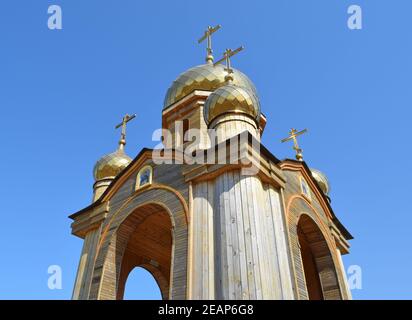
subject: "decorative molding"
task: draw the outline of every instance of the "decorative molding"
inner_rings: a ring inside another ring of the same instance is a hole
[[[281,162],[280,167],[283,170],[287,170],[291,171],[300,172],[301,174],[308,184],[312,192],[315,196],[324,211],[329,219],[332,221],[334,216],[332,212],[330,210],[323,197],[319,188],[315,183],[313,179],[309,174],[305,168],[302,163],[298,163],[295,161],[291,162],[286,160],[286,161]]]
[[[115,217],[132,201],[138,196],[148,191],[156,189],[160,189],[168,191],[174,194],[178,199],[182,205],[184,212],[186,224],[190,223],[188,215],[189,213],[189,209],[187,204],[183,196],[176,190],[168,186],[160,184],[153,184],[145,188],[143,188],[138,190],[128,198],[124,201],[120,208],[111,216],[109,221],[102,233],[98,246],[97,252],[99,252],[101,244],[102,244],[111,225]],[[162,203],[155,200],[150,200],[143,203],[133,209],[133,211],[145,205],[152,203],[158,204],[165,208],[171,216],[171,213],[167,207]]]
[[[81,238],[84,238],[88,232],[98,228],[107,216],[110,208],[108,201],[97,206],[77,217],[71,225],[72,230],[72,234],[73,234]]]

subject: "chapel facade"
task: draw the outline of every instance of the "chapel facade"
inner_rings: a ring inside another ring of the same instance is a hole
[[[209,38],[216,28],[209,28],[204,37],[208,42],[206,63],[189,69],[178,76],[167,91],[162,112],[162,128],[171,133],[170,138],[163,141],[164,150],[143,149],[133,160],[125,153],[125,126],[134,116],[126,116],[122,123],[122,134],[116,151],[101,158],[94,167],[94,194],[92,204],[70,216],[72,233],[84,240],[72,299],[122,299],[128,275],[136,267],[143,267],[153,275],[164,299],[351,299],[341,255],[349,253],[349,241],[353,238],[334,213],[329,195],[330,187],[326,176],[318,170],[309,168],[303,158],[279,160],[260,142],[267,119],[262,112],[257,91],[251,80],[242,72],[231,67],[229,58],[242,49],[225,51],[226,66],[214,62]],[[182,151],[191,145],[190,155],[207,161],[187,161]],[[193,144],[187,133],[192,130],[197,133],[197,143]],[[297,146],[296,150],[301,157],[301,151]]]

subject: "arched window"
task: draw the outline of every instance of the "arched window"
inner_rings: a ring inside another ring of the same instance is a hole
[[[147,185],[150,185],[152,182],[153,171],[152,167],[148,165],[149,166],[145,166],[141,169],[140,170],[137,176],[136,185],[136,190]]]
[[[151,273],[144,268],[140,267],[135,267],[130,273],[127,279],[125,287],[124,298],[126,300],[162,300],[162,295],[160,289],[155,279]]]

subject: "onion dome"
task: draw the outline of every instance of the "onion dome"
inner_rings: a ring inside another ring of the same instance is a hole
[[[195,90],[214,91],[220,87],[225,85],[225,77],[227,73],[223,65],[213,65],[211,62],[206,64],[197,66],[190,69],[179,75],[168,90],[164,102],[164,110],[166,108]],[[257,96],[256,88],[250,79],[245,74],[238,70],[233,69],[233,75],[234,77],[233,84],[245,88],[250,91],[256,96]]]
[[[255,120],[258,125],[261,111],[260,113],[260,103],[256,94],[248,88],[235,85],[235,81],[230,82],[214,91],[207,99],[204,106],[204,118],[207,124],[211,123],[215,119],[220,115],[229,113],[244,114],[249,116]]]
[[[325,195],[328,195],[330,190],[330,186],[327,178],[325,174],[318,170],[313,168],[311,168],[312,177],[313,177]]]
[[[136,115],[130,115],[126,114],[123,118],[121,123],[116,126],[116,128],[122,128],[118,149],[114,152],[106,155],[97,161],[94,167],[93,173],[95,181],[98,181],[104,179],[111,179],[115,178],[118,174],[130,164],[132,160],[124,151],[126,143],[126,126],[128,122],[136,117]]]
[[[127,156],[123,150],[121,149],[104,156],[98,160],[94,167],[93,173],[95,181],[116,177],[121,171],[129,165],[132,160],[129,156]]]

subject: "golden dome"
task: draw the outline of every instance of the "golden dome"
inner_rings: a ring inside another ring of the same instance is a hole
[[[127,156],[123,150],[119,149],[119,150],[104,156],[99,160],[97,162],[94,167],[93,173],[95,181],[108,178],[113,178],[117,176],[123,169],[129,165],[132,160],[129,156]]]
[[[240,113],[248,115],[254,119],[259,125],[260,111],[260,104],[257,95],[252,91],[247,88],[235,85],[235,81],[232,83],[228,83],[214,91],[207,99],[204,106],[204,118],[207,124],[211,123],[217,116],[227,113]]]
[[[327,195],[328,195],[330,190],[330,186],[327,178],[325,174],[318,170],[313,168],[311,168],[312,177],[313,177],[323,192]]]
[[[168,90],[164,102],[164,109],[189,94],[195,90],[213,91],[222,86],[225,85],[225,77],[227,73],[223,65],[214,65],[210,63],[197,66],[190,69],[179,75]],[[248,89],[254,93],[257,96],[256,88],[248,77],[239,70],[233,69],[234,84]]]

